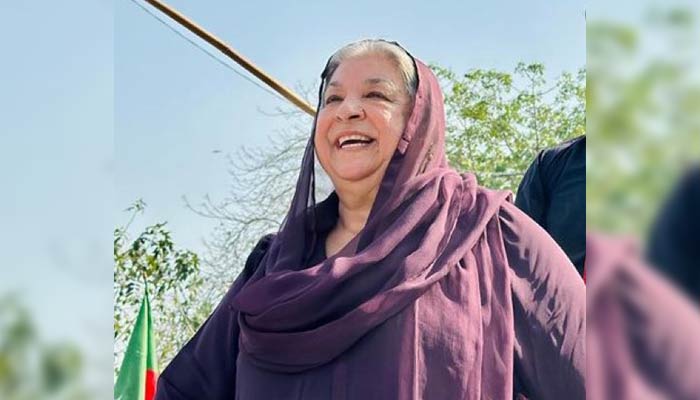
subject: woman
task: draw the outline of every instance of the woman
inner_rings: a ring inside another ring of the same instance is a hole
[[[478,188],[473,174],[460,175],[448,167],[445,155],[445,116],[439,83],[429,68],[394,43],[370,40],[350,44],[334,54],[324,69],[314,130],[307,146],[291,207],[279,232],[260,241],[248,259],[245,270],[204,325],[163,372],[156,399],[509,399],[513,397],[543,399],[585,399],[584,377],[585,293],[583,284],[565,254],[544,231],[511,204],[509,194]],[[314,153],[332,181],[335,192],[318,205],[314,198]]]

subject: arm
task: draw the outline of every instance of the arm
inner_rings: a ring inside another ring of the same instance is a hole
[[[229,399],[233,397],[235,390],[236,364],[237,360],[239,329],[236,312],[229,305],[233,296],[235,296],[252,274],[268,248],[273,236],[269,234],[260,240],[247,259],[244,270],[234,282],[220,303],[198,331],[180,351],[165,369],[159,378],[155,400]]]
[[[543,153],[541,151],[529,167],[520,183],[518,188],[515,202],[516,206],[541,226],[545,225],[545,216],[549,200],[543,183],[541,174]]]
[[[500,218],[506,252],[511,271],[515,336],[515,371],[532,398],[545,400],[566,399],[585,399],[585,362],[586,296],[584,283],[563,251],[546,232],[512,204],[505,204],[501,211]]]

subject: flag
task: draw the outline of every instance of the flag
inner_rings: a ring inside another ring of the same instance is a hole
[[[157,363],[155,349],[155,343],[152,325],[150,305],[147,291],[146,291],[132,332],[130,337],[114,390],[114,400],[152,400],[155,395],[157,375]]]

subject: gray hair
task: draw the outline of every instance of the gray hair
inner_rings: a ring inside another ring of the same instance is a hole
[[[322,99],[325,94],[327,86],[334,72],[343,61],[355,57],[378,54],[385,56],[396,64],[404,81],[406,90],[411,100],[414,98],[418,85],[418,79],[415,65],[413,60],[404,49],[394,43],[379,39],[365,39],[345,45],[332,55],[324,72],[324,79],[322,83]]]

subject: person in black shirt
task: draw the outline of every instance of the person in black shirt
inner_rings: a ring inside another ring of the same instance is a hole
[[[516,198],[516,205],[547,231],[565,252],[579,272],[583,276],[585,256],[585,219],[586,215],[585,204],[585,134],[554,147],[541,151],[528,169],[519,186]]]

